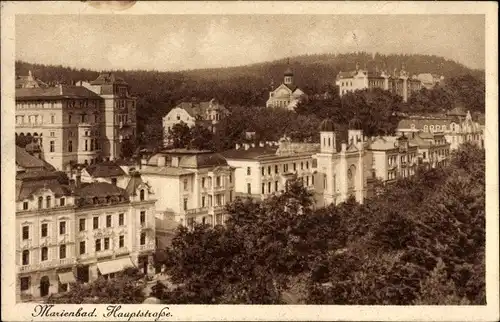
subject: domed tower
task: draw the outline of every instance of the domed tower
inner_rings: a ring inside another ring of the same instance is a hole
[[[320,135],[321,153],[336,153],[336,143],[335,126],[332,120],[328,118],[322,121],[319,127]]]
[[[293,78],[294,74],[292,68],[291,70],[289,59],[288,61],[288,66],[284,73],[284,83],[285,85],[289,85],[293,84]]]
[[[349,144],[353,143],[356,144],[363,141],[363,136],[362,123],[360,119],[356,117],[355,117],[349,122],[348,127],[348,136]]]

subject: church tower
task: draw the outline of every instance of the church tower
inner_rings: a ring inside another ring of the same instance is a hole
[[[284,73],[284,84],[287,85],[292,85],[293,83],[293,78],[294,74],[293,71],[290,66],[290,62],[288,58],[288,66]]]
[[[334,123],[331,119],[326,119],[321,122],[319,129],[320,133],[320,149],[321,153],[336,153],[336,139]]]
[[[359,118],[355,117],[349,122],[348,129],[348,144],[353,144],[357,145],[358,143],[363,141],[363,135],[362,124]]]

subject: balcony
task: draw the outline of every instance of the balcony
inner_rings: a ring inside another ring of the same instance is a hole
[[[208,211],[208,207],[202,207],[198,208],[188,209],[184,211],[186,215],[194,215],[198,214],[207,213]]]
[[[155,244],[153,243],[148,243],[144,245],[138,245],[134,247],[134,251],[142,252],[143,251],[153,251],[155,248]]]
[[[122,248],[115,249],[114,253],[117,255],[125,254],[130,252],[128,248],[126,247],[120,247]]]
[[[222,186],[214,186],[211,190],[215,192],[225,191],[225,187],[221,185]]]
[[[141,230],[152,230],[154,229],[154,225],[148,222],[142,222],[144,223],[140,223],[140,226]]]
[[[22,240],[20,244],[20,248],[23,249],[29,249],[33,247],[33,243],[32,239],[25,239],[27,240]]]
[[[43,261],[37,264],[27,265],[18,266],[18,273],[24,273],[54,268],[59,267],[71,266],[75,264],[77,259],[73,258],[66,258],[64,259],[55,259],[51,260]]]
[[[113,255],[114,251],[110,249],[106,249],[108,250],[104,250],[98,251],[95,253],[97,258],[107,257],[111,257]]]
[[[126,122],[120,121],[119,124],[118,123],[120,129],[124,128],[129,127],[131,126],[131,122],[126,121],[128,122]]]

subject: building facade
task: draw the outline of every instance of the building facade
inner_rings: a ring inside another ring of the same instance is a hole
[[[32,300],[68,290],[69,284],[76,281],[89,282],[101,276],[112,278],[114,274],[130,266],[135,266],[147,273],[152,268],[148,266],[149,260],[155,248],[155,199],[149,186],[132,176],[126,190],[105,182],[82,183],[77,180],[69,185],[63,184],[55,171],[30,171],[22,170],[16,174],[16,236],[17,300]]]
[[[269,92],[269,97],[266,103],[266,107],[277,108],[283,108],[293,110],[301,100],[307,99],[307,96],[295,83],[293,70],[289,66],[285,71],[283,81],[278,87],[273,90]]]
[[[422,82],[415,76],[410,77],[410,74],[406,71],[404,65],[398,73],[396,69],[391,75],[388,71],[375,69],[376,70],[361,69],[357,63],[355,71],[341,72],[337,75],[336,84],[339,88],[339,95],[342,96],[347,93],[365,89],[373,89],[377,88],[389,91],[402,97],[404,102],[406,102],[412,93],[419,91],[422,87]]]
[[[235,191],[237,196],[261,199],[283,192],[286,188],[287,182],[291,179],[295,178],[301,180],[305,186],[312,192],[316,193],[315,184],[316,186],[316,168],[313,156],[319,149],[319,144],[299,143],[293,143],[288,137],[284,136],[278,143],[274,143],[268,142],[257,145],[248,143],[240,145],[238,144],[235,149],[222,152],[229,165],[235,168]]]
[[[478,145],[484,148],[484,134],[481,126],[478,122],[473,120],[469,111],[465,112],[461,106],[455,108],[446,114],[441,115],[439,114],[422,116],[422,115],[409,116],[399,122],[397,132],[401,134],[405,134],[417,132],[432,133],[443,133],[452,150],[456,150],[462,144],[466,142],[470,142]]]
[[[157,196],[156,211],[157,224],[156,229],[159,242],[162,246],[166,243],[165,239],[178,224],[191,227],[196,223],[214,226],[225,222],[225,216],[222,208],[235,197],[234,188],[235,173],[233,169],[220,154],[209,151],[204,151],[181,149],[174,149],[161,152],[143,160],[139,170],[143,179],[151,186]]]
[[[26,87],[16,88],[16,135],[32,137],[35,142],[40,146],[43,158],[58,170],[68,171],[76,164],[91,164],[103,159],[113,159],[119,157],[123,140],[132,139],[135,134],[135,100],[128,95],[128,85],[116,78],[110,77],[116,81],[110,84],[104,83],[102,74],[97,79],[86,86],[58,85],[54,87]]]
[[[194,126],[195,124],[199,124],[208,128],[212,131],[215,131],[215,126],[223,117],[227,116],[229,112],[225,106],[219,103],[214,99],[206,102],[183,102],[172,108],[168,114],[162,118],[164,145],[166,146],[170,143],[169,139],[169,133],[175,124],[183,123],[190,127]]]

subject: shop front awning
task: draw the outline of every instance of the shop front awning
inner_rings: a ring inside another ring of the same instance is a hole
[[[67,284],[76,282],[75,276],[74,276],[73,272],[63,272],[65,273],[60,273],[58,274],[60,283],[63,284]]]
[[[100,262],[96,264],[99,270],[102,275],[106,275],[122,271],[128,267],[132,267],[134,266],[130,258],[126,257],[127,258],[123,258],[104,262]]]

